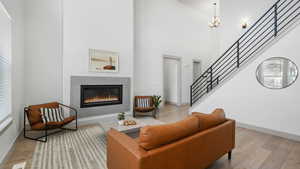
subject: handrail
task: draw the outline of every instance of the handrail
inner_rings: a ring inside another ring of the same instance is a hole
[[[278,35],[282,33],[287,26],[292,24],[298,18],[300,14],[299,10],[300,10],[299,0],[278,0],[244,33],[215,61],[214,61],[203,74],[196,79],[190,87],[190,102],[191,106],[221,83],[224,80],[230,76],[234,71],[238,69],[250,59],[254,55],[273,39],[274,40]]]

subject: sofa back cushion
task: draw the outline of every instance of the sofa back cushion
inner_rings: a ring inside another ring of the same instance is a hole
[[[149,150],[157,148],[163,145],[168,144],[175,141],[180,139],[194,134],[198,132],[199,130],[199,121],[197,117],[193,116],[190,116],[185,119],[181,121],[174,123],[162,125],[152,126],[146,126],[140,129],[139,145],[142,147],[146,150]]]
[[[222,109],[216,109],[211,114],[207,114],[196,112],[194,112],[191,114],[199,119],[199,130],[201,131],[214,127],[227,121],[225,115],[224,110]]]

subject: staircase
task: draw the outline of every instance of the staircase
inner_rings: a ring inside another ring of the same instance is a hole
[[[280,35],[284,33],[286,29],[290,27],[293,23],[299,19],[300,11],[300,0],[278,0],[275,4],[262,15],[240,38],[232,45],[228,48],[224,54],[220,57],[199,77],[198,77],[190,87],[190,102],[191,106],[201,99],[219,85],[225,80],[233,75],[233,73],[239,69],[243,66],[260,51],[268,44],[276,39]]]

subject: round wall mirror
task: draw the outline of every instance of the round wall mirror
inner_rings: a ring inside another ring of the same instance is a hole
[[[290,60],[286,58],[280,57],[274,57],[266,60],[259,65],[256,72],[257,79],[261,85],[262,84],[265,87],[272,89],[280,89],[285,88],[293,84],[296,80],[298,76],[298,69],[295,63]]]

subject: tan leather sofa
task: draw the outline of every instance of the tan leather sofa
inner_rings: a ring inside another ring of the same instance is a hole
[[[211,114],[194,113],[190,116],[183,120],[175,123],[156,126],[146,126],[140,130],[140,135],[138,139],[133,139],[126,135],[115,130],[111,130],[108,132],[107,143],[107,165],[108,169],[205,169],[215,161],[227,153],[230,160],[232,150],[234,149],[235,143],[235,120],[225,119],[224,111],[221,109],[217,109]]]

